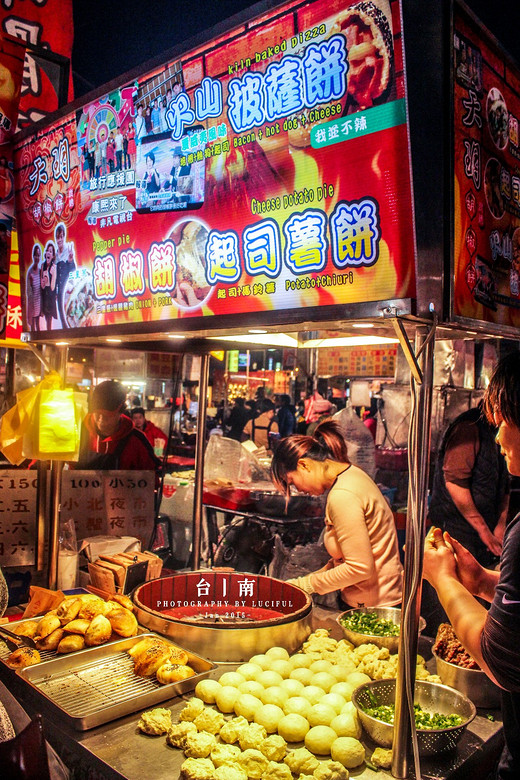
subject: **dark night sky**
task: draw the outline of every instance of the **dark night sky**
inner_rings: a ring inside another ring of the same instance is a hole
[[[76,98],[121,75],[161,53],[206,30],[253,4],[243,0],[151,0],[73,0],[75,29],[75,41],[72,60]],[[516,60],[520,62],[520,0],[467,0],[467,4]],[[419,4],[431,0],[414,0]]]

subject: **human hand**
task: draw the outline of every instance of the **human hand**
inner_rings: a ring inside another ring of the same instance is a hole
[[[452,547],[448,546],[444,538],[442,530],[432,526],[425,539],[423,562],[423,576],[435,588],[437,583],[445,577],[450,577],[459,579],[457,569],[455,556]]]
[[[299,588],[303,590],[308,594],[312,594],[314,591],[310,581],[310,574],[305,576],[299,577],[287,580],[286,582]]]
[[[479,534],[482,541],[490,552],[497,556],[500,556],[502,551],[502,543],[500,539],[496,536],[486,527],[485,531]]]
[[[458,578],[471,594],[478,595],[481,589],[481,585],[486,571],[470,552],[459,542],[455,539],[451,537],[449,533],[445,532],[444,537],[445,543],[451,546],[455,555]]]

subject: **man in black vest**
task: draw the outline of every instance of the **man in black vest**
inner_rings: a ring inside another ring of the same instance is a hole
[[[429,510],[429,518],[433,525],[443,528],[464,545],[484,567],[491,568],[497,566],[501,550],[509,499],[509,480],[506,465],[495,439],[496,433],[483,416],[480,405],[463,413],[455,419],[444,434],[436,464]]]

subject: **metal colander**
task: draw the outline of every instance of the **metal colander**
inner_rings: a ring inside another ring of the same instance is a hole
[[[429,756],[454,749],[466,728],[476,715],[476,709],[473,703],[464,695],[458,691],[440,684],[423,681],[416,681],[414,703],[418,704],[427,712],[447,715],[456,714],[463,718],[463,724],[443,729],[427,730],[416,730],[420,756]],[[394,727],[367,714],[364,710],[373,706],[376,701],[378,705],[395,704],[395,679],[373,681],[360,686],[352,693],[352,701],[357,711],[361,723],[370,738],[379,745],[388,748],[392,746]]]

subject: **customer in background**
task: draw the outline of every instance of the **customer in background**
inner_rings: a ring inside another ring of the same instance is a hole
[[[265,398],[260,403],[260,413],[256,418],[248,420],[244,428],[244,433],[248,435],[258,448],[270,449],[269,433],[279,433],[278,424],[275,418],[275,406],[272,400]]]
[[[139,406],[131,408],[131,418],[135,427],[144,434],[152,447],[157,457],[162,457],[168,445],[168,436],[156,425],[150,420],[146,419],[144,407]]]
[[[151,470],[156,471],[160,467],[160,463],[145,435],[134,427],[132,420],[123,413],[126,396],[125,388],[116,380],[107,380],[95,386],[89,404],[90,411],[83,423],[79,459],[76,469],[97,469],[108,470],[112,469]]]
[[[250,413],[248,409],[246,409],[244,398],[240,396],[236,398],[226,423],[226,436],[237,441],[242,441],[244,428],[250,417]]]
[[[289,394],[282,394],[280,397],[280,404],[277,413],[277,419],[280,438],[283,438],[296,432],[296,422],[295,407],[291,404],[291,400]]]
[[[458,416],[448,428],[443,437],[437,459],[429,508],[429,518],[432,524],[441,528],[462,543],[483,566],[491,568],[497,565],[501,551],[509,500],[509,479],[504,459],[495,440],[496,428],[486,420],[480,403],[476,408],[471,409]]]
[[[501,686],[503,729],[505,744],[494,778],[498,780],[517,780],[520,776],[520,513],[506,523],[499,570],[484,568],[469,551],[448,533],[436,527],[428,534],[425,544],[423,575],[435,589],[458,638],[488,676]],[[489,424],[498,428],[497,440],[511,475],[520,476],[520,352],[514,352],[502,359],[495,369],[484,397],[483,411]],[[475,596],[492,603],[488,612]]]
[[[280,440],[274,452],[271,466],[274,485],[289,498],[291,485],[301,492],[317,495],[328,493],[326,507],[324,545],[331,558],[322,569],[290,581],[307,592],[323,594],[339,590],[346,609],[360,605],[375,606],[394,606],[401,602],[402,565],[400,561],[395,523],[388,503],[373,480],[361,469],[350,463],[344,438],[341,429],[335,421],[327,420],[317,426],[312,436],[296,434]]]

